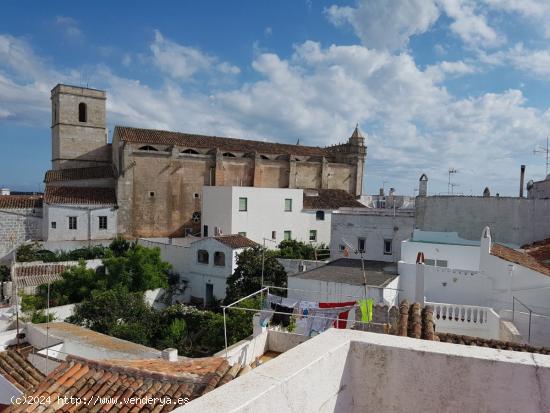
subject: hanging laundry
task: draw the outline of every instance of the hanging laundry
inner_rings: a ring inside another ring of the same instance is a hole
[[[319,308],[336,308],[353,306],[357,303],[354,301],[350,301],[348,302],[339,302],[323,303],[319,303]],[[347,321],[349,313],[349,309],[346,311],[342,311],[338,316],[338,321],[334,323],[334,327],[341,329],[346,329]]]
[[[271,325],[281,325],[284,327],[288,327],[290,324],[290,317],[294,311],[294,307],[287,307],[280,304],[276,304],[272,303],[272,308],[275,312],[271,320]],[[286,314],[279,314],[284,313]]]
[[[319,303],[311,301],[301,301],[298,303],[299,315],[307,316],[311,308],[318,308],[319,304]]]
[[[349,312],[354,306],[347,306],[349,307],[329,308],[315,308],[311,309],[309,313],[307,318],[308,322],[305,329],[305,333],[309,336],[320,333],[331,327],[339,317],[342,312]]]
[[[367,299],[363,299],[359,301],[359,304],[361,312],[361,321],[367,323],[371,322],[373,317],[373,308],[374,300],[371,298]]]

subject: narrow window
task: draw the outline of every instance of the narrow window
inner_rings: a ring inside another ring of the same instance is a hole
[[[344,251],[346,247],[344,246],[346,245],[340,244],[339,245],[339,249],[340,251]]]
[[[149,194],[149,196],[150,198],[155,197],[155,192],[154,191],[150,191]]]
[[[358,238],[358,251],[363,252],[365,252],[365,242],[366,242],[365,238]]]
[[[435,260],[433,259],[424,259],[424,264],[427,265],[431,266],[435,266]]]
[[[184,150],[180,153],[189,154],[199,154],[199,152],[193,149],[187,149],[185,150]]]
[[[225,254],[224,252],[216,251],[214,254],[214,265],[217,266],[225,266]]]
[[[286,230],[285,232],[284,230],[284,240],[289,241],[292,239],[292,235],[290,230]]]
[[[99,216],[99,229],[102,230],[107,230],[108,227],[107,222],[107,216]]]
[[[84,103],[79,103],[79,122],[87,122],[87,105]]]
[[[204,250],[200,249],[202,250],[198,250],[197,255],[197,257],[198,263],[207,264],[209,263],[209,255],[208,251]]]
[[[77,217],[75,216],[70,216],[69,218],[68,216],[69,222],[69,230],[76,230],[77,228]]]
[[[52,229],[56,229],[56,222],[54,221],[51,222],[51,227]]]
[[[246,237],[247,235],[247,233],[245,232],[238,232],[238,236],[239,235]]]
[[[292,211],[292,199],[285,199],[285,212],[289,212]]]
[[[319,221],[324,221],[325,219],[325,212],[321,210],[320,210],[316,212],[316,220]]]
[[[317,239],[317,230],[310,230],[309,233],[309,240],[312,241],[316,241]]]
[[[239,211],[247,211],[247,198],[245,197],[240,197],[239,200]]]
[[[385,239],[384,242],[384,254],[387,255],[391,255],[392,253],[392,240],[390,239]]]
[[[272,231],[271,238],[271,239],[275,240],[276,238],[276,231]]]
[[[435,265],[439,267],[448,267],[448,261],[446,260],[436,260],[436,264]]]
[[[208,237],[208,225],[204,225],[203,228],[203,235],[204,237]]]

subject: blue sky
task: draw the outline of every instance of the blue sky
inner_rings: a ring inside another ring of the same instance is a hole
[[[428,174],[430,194],[447,192],[447,171],[451,166],[459,171],[453,178],[458,193],[480,195],[486,185],[502,195],[517,195],[520,163],[527,164],[527,179],[543,179],[545,170],[543,157],[533,155],[533,149],[550,135],[550,2],[543,0],[447,0],[257,1],[143,2],[5,1],[0,16],[0,137],[4,148],[0,153],[0,185],[22,190],[39,190],[44,172],[50,167],[50,89],[58,83],[80,84],[107,90],[109,129],[119,124],[248,138],[323,146],[346,140],[358,121],[368,144],[365,191],[373,194],[383,184],[411,196],[421,173]]]

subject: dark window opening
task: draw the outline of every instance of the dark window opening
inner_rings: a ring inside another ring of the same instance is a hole
[[[154,191],[150,191],[149,193],[149,197],[155,197],[155,192]]]
[[[203,228],[203,235],[204,237],[208,237],[208,225],[204,225]]]
[[[358,251],[361,252],[365,252],[365,246],[366,242],[365,238],[358,238]]]
[[[107,230],[108,226],[107,225],[107,216],[99,216],[99,229],[102,230]]]
[[[385,239],[384,242],[384,254],[387,255],[391,255],[392,253],[392,240],[390,239]]]
[[[316,220],[321,221],[325,220],[325,212],[321,210],[316,212]]]
[[[157,151],[159,150],[154,147],[150,145],[146,145],[141,147],[140,146],[139,150],[148,151]]]
[[[77,217],[73,216],[69,216],[71,217],[68,217],[69,221],[69,230],[76,230],[77,228]]]
[[[199,263],[208,264],[209,262],[209,255],[208,251],[204,250],[198,250],[197,255],[197,259]]]
[[[79,103],[79,122],[87,122],[87,105],[84,103]]]
[[[276,231],[272,231],[271,238],[274,240],[276,240]]]
[[[51,227],[52,229],[56,229],[56,222],[54,221],[51,222]]]
[[[214,265],[217,266],[225,266],[225,254],[224,252],[216,251],[214,254]]]
[[[265,155],[260,155],[260,158],[264,160],[269,160],[269,158]]]
[[[193,149],[187,149],[185,150],[184,150],[180,153],[189,154],[199,154],[199,152]]]
[[[236,157],[236,155],[232,153],[228,152],[226,152],[221,155],[224,157],[234,157],[232,158]]]

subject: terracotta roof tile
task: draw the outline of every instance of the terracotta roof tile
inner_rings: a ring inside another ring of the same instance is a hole
[[[42,196],[36,195],[0,195],[0,209],[21,209],[42,208],[43,199]]]
[[[177,145],[181,147],[202,148],[218,148],[225,150],[243,152],[248,152],[257,151],[261,153],[274,154],[288,154],[308,156],[329,156],[330,152],[323,148],[298,145],[293,145],[232,138],[191,134],[169,131],[116,126],[114,132],[114,136],[118,136],[122,141],[134,143],[163,144],[161,145]]]
[[[413,338],[419,338],[434,341],[494,348],[503,350],[520,351],[550,355],[550,348],[533,346],[525,344],[510,342],[492,339],[488,339],[445,333],[436,332],[437,319],[434,319],[433,306],[425,306],[423,309],[419,303],[415,303],[411,305],[405,300],[400,303],[399,310],[399,315],[397,325],[392,331],[392,333],[400,336],[407,336]]]
[[[71,187],[67,187],[47,186],[44,198],[44,201],[49,204],[68,204],[75,205],[79,204],[88,205],[116,205],[116,196],[114,188]]]
[[[74,410],[75,406],[64,406],[56,405],[57,397],[72,397],[95,401],[99,398],[111,398],[111,400],[97,403],[95,410],[99,407],[103,412],[115,412],[130,411],[134,412],[171,411],[178,407],[178,399],[193,400],[227,381],[227,373],[233,370],[225,359],[216,357],[171,362],[160,359],[148,360],[110,360],[94,361],[74,356],[70,356],[58,367],[35,389],[27,392],[26,396],[43,396],[46,401],[48,395],[52,396],[50,405],[41,406],[42,410],[57,411]],[[15,405],[8,408],[7,412],[25,412],[34,410],[32,405]],[[161,399],[169,397],[174,404],[161,405]],[[152,398],[145,403],[131,398],[143,398],[148,397]]]
[[[97,167],[77,168],[54,170],[47,171],[45,175],[44,182],[47,183],[61,181],[83,180],[88,179],[116,178],[115,177],[114,171],[112,166],[99,166]]]
[[[539,262],[550,263],[550,238],[544,240],[538,241],[531,244],[526,245],[521,248],[525,250],[525,252],[534,258]]]
[[[522,266],[528,268],[546,275],[550,276],[550,267],[539,261],[528,253],[520,251],[515,250],[505,246],[497,243],[493,243],[491,247],[491,255],[496,256],[510,262],[512,262]]]
[[[0,352],[0,374],[14,385],[20,390],[24,392],[32,389],[36,386],[46,377],[18,352],[13,350],[7,350],[9,351]]]
[[[244,236],[239,234],[233,234],[231,235],[225,235],[213,237],[217,241],[234,249],[245,248],[250,248],[260,245],[255,242]]]
[[[61,274],[73,266],[65,263],[44,263],[40,262],[38,263],[17,263],[15,267],[15,273],[17,280],[18,287],[29,287],[41,285],[61,279]]]
[[[346,207],[365,208],[365,206],[355,199],[355,197],[347,191],[338,189],[305,189],[303,199],[303,209],[314,209],[318,210],[327,209],[336,209]]]

